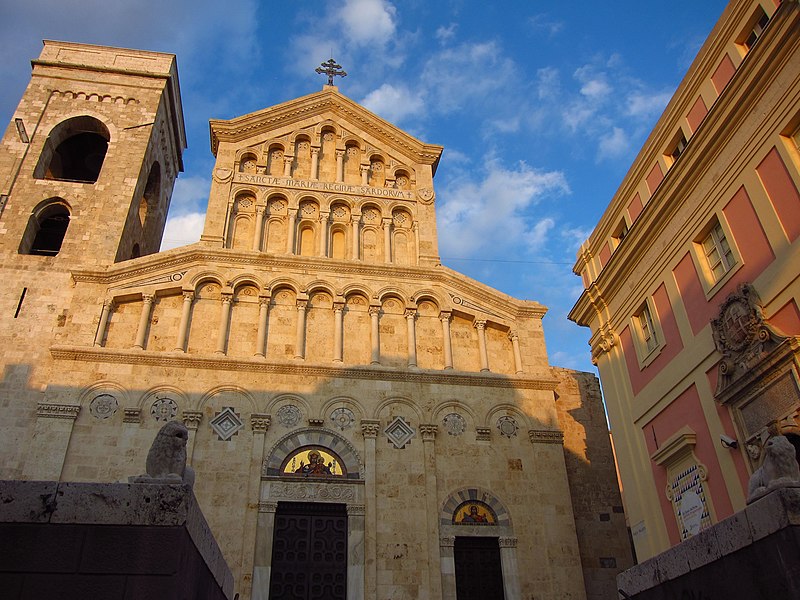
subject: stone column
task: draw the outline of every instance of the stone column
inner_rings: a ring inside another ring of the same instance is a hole
[[[150,321],[154,296],[150,294],[142,294],[142,299],[143,303],[138,326],[134,348],[143,349],[145,344],[148,327]]]
[[[364,505],[348,504],[346,508],[348,517],[347,590],[347,600],[364,600],[365,552],[365,517],[366,509]]]
[[[345,150],[335,150],[336,160],[336,182],[342,183],[344,179],[344,158]]]
[[[444,359],[444,369],[453,369],[452,343],[451,338],[450,325],[451,313],[442,311],[439,316],[442,326],[443,347]]]
[[[352,257],[354,260],[358,260],[360,256],[359,248],[360,244],[359,237],[359,230],[360,214],[353,213],[351,217],[352,221]]]
[[[253,574],[252,600],[268,600],[270,583],[272,551],[275,515],[277,507],[277,502],[259,501],[258,507],[257,530]]]
[[[250,417],[251,428],[253,435],[247,495],[244,507],[244,525],[242,539],[241,565],[239,587],[242,596],[251,598],[251,590],[253,583],[251,575],[254,570],[256,539],[259,513],[258,511],[261,482],[261,471],[262,467],[266,434],[269,428],[271,420],[270,415],[253,413]]]
[[[393,263],[392,256],[391,231],[392,219],[389,217],[384,217],[382,220],[383,229],[384,233],[384,262],[389,263]]]
[[[255,356],[266,357],[266,343],[270,296],[259,296],[259,317],[257,339]]]
[[[291,168],[293,160],[293,156],[289,156],[285,155],[284,158],[284,169],[283,176],[286,178],[291,178]]]
[[[333,306],[334,312],[334,351],[333,362],[343,362],[343,318],[344,302],[334,302]]]
[[[193,291],[183,291],[183,301],[181,317],[179,325],[179,329],[177,337],[175,351],[186,352],[187,336],[192,306],[195,295]]]
[[[415,255],[412,260],[412,264],[419,265],[420,249],[419,227],[417,222],[413,222],[412,229],[414,237],[414,241]]]
[[[310,179],[314,180],[318,180],[318,175],[319,157],[320,149],[311,147],[311,166]]]
[[[218,334],[217,347],[215,353],[218,354],[225,354],[228,334],[232,301],[232,293],[223,293]]]
[[[407,321],[407,338],[408,360],[408,367],[410,368],[417,367],[416,336],[415,327],[416,309],[407,309],[405,312],[405,317]]]
[[[296,345],[294,358],[299,359],[304,359],[305,355],[305,338],[306,318],[307,300],[298,300],[296,305],[297,309],[297,319],[296,338],[295,345]]]
[[[188,430],[188,438],[186,450],[187,452],[187,463],[191,464],[195,447],[196,438],[196,434],[203,417],[202,411],[183,410],[181,414],[181,419]]]
[[[365,592],[363,598],[368,599],[377,598],[377,507],[376,484],[376,440],[380,427],[380,422],[376,420],[361,420],[361,427],[365,442],[365,562]]]
[[[106,299],[103,303],[100,318],[93,345],[96,346],[103,346],[109,320],[111,313],[113,310],[113,299]]]
[[[64,463],[75,421],[81,409],[80,405],[68,405],[40,402],[37,406],[37,416],[33,433],[25,458],[22,476],[23,480],[60,481]]]
[[[512,343],[513,352],[515,364],[515,373],[519,374],[523,373],[522,360],[519,343],[519,335],[515,332],[511,331],[508,336]]]
[[[264,218],[266,207],[258,206],[256,209],[256,213],[255,228],[253,240],[253,245],[252,249],[257,252],[261,250],[262,233]]]
[[[477,330],[478,336],[479,351],[481,364],[481,371],[485,372],[489,371],[488,353],[486,343],[485,332],[486,320],[479,320],[474,322],[474,326]]]
[[[328,230],[328,219],[329,213],[327,212],[321,211],[319,221],[320,235],[319,256],[324,257],[328,256],[327,248]]]
[[[369,165],[360,165],[361,185],[365,186],[369,186]]]
[[[371,318],[371,364],[380,364],[380,337],[379,322],[380,306],[370,306],[368,310]]]
[[[504,585],[505,600],[521,600],[521,596],[518,567],[516,557],[517,538],[513,537],[501,537],[499,540],[502,573]]]
[[[454,554],[455,536],[443,536],[439,539],[440,553],[441,585],[442,589],[442,600],[456,600],[456,586],[455,573]]]
[[[429,598],[442,598],[442,583],[440,557],[438,519],[439,515],[435,445],[435,437],[439,427],[434,424],[420,424],[420,430],[423,440],[424,457],[426,518],[427,522],[427,535],[429,586]]]
[[[297,209],[292,209],[287,209],[288,220],[287,241],[287,245],[286,252],[290,254],[294,254],[295,236],[295,229],[296,217]]]

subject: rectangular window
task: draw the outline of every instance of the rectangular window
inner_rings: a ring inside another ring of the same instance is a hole
[[[639,333],[643,348],[648,354],[654,350],[658,345],[658,341],[652,317],[649,306],[645,304],[636,316],[636,320],[638,324]]]
[[[701,244],[706,261],[714,283],[718,282],[723,276],[735,266],[736,262],[732,251],[721,225],[717,219],[709,232],[702,240]]]
[[[679,134],[678,138],[674,144],[670,155],[674,161],[678,159],[685,149],[687,144],[686,138],[682,131]]]
[[[742,43],[746,48],[749,51],[753,46],[762,34],[769,20],[769,18],[763,10],[759,8],[760,15],[758,15],[754,24]]]
[[[615,243],[614,244],[615,248],[620,245],[627,235],[629,230],[629,227],[626,220],[623,218],[612,234],[612,237]]]

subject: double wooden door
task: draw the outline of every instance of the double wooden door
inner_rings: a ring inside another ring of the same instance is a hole
[[[464,537],[458,536],[455,540],[454,550],[457,600],[504,600],[504,594],[499,541],[497,537]]]
[[[342,504],[279,502],[275,516],[273,546],[270,580],[270,600],[345,600],[347,575],[347,519],[346,506]]]

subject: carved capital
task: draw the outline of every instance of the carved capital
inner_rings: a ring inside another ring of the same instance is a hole
[[[137,424],[141,422],[141,409],[138,407],[133,407],[129,408],[123,408],[123,422],[126,423],[137,423]]]
[[[222,302],[224,304],[228,304],[229,306],[232,302],[233,296],[233,294],[229,292],[223,292],[221,296]]]
[[[455,543],[455,536],[441,536],[440,539],[440,546],[443,547],[454,547]]]
[[[439,320],[444,322],[448,322],[450,321],[452,317],[452,313],[448,311],[441,311],[439,315]]]
[[[379,316],[381,308],[377,306],[370,306],[368,309],[369,314],[372,316]]]
[[[271,424],[271,416],[268,414],[263,414],[253,413],[250,417],[250,422],[253,433],[258,433],[265,434],[268,430]]]
[[[416,309],[405,309],[404,314],[405,318],[408,320],[413,320],[417,317],[417,313]]]
[[[201,423],[203,415],[202,411],[198,411],[184,410],[181,414],[181,419],[187,428],[187,429],[196,431]]]
[[[67,405],[48,403],[37,403],[37,417],[44,418],[53,418],[74,420],[77,418],[81,408],[79,405]]]
[[[365,505],[355,504],[349,504],[346,506],[347,514],[350,516],[361,516],[365,515]]]
[[[514,537],[501,537],[498,539],[500,548],[516,548],[518,544],[518,538]]]
[[[277,502],[263,501],[258,502],[258,512],[263,513],[275,513],[277,509]]]
[[[528,432],[530,443],[555,444],[563,444],[564,440],[564,435],[562,431],[554,430],[529,430]]]
[[[434,424],[420,424],[419,427],[422,437],[424,441],[433,441],[438,431],[438,425]]]
[[[515,331],[510,331],[508,334],[508,339],[512,341],[518,341],[519,339],[519,334]]]
[[[367,420],[361,419],[361,425],[362,433],[365,438],[376,438],[380,430],[380,421],[374,420]]]
[[[474,321],[473,326],[478,330],[484,330],[486,326],[486,321],[484,320],[478,320]]]
[[[308,303],[308,300],[297,300],[296,303],[296,307],[298,311],[305,311],[307,307]]]
[[[182,294],[185,303],[186,302],[193,302],[193,301],[195,297],[195,293],[192,291],[184,291]]]
[[[142,294],[142,301],[146,304],[152,304],[152,303],[154,299],[154,295],[152,294]]]

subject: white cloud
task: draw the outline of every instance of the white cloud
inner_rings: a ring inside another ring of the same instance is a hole
[[[384,45],[388,40],[394,36],[396,29],[396,7],[386,0],[346,0],[344,4],[338,13],[345,33],[354,43],[363,45],[370,44]]]
[[[672,96],[673,92],[665,90],[661,90],[663,91],[647,93],[640,91],[635,92],[629,95],[626,100],[626,114],[631,117],[645,119],[657,116],[663,111]]]
[[[448,27],[442,26],[436,29],[435,36],[442,44],[452,39],[455,35],[457,27],[457,23],[451,23]]]
[[[368,109],[394,124],[398,124],[408,117],[420,117],[424,111],[425,105],[420,91],[413,92],[405,86],[395,86],[391,84],[385,83],[365,96],[360,103]]]
[[[496,106],[498,99],[508,100],[515,89],[516,68],[512,60],[504,56],[501,48],[493,41],[476,44],[465,44],[445,49],[431,57],[424,66],[421,78],[421,82],[430,95],[430,105],[441,112],[449,112],[461,109],[466,104],[473,100],[483,101],[487,98],[493,98]]]
[[[174,214],[179,215],[184,213],[197,211],[198,208],[205,208],[209,195],[211,182],[208,178],[197,176],[185,177],[179,176],[175,184],[171,201],[170,214]]]
[[[619,127],[613,127],[612,130],[601,136],[599,143],[598,159],[619,157],[625,154],[630,148],[630,141],[625,131]]]
[[[462,258],[502,253],[514,248],[519,252],[533,252],[542,246],[556,223],[551,219],[532,214],[530,209],[547,197],[556,197],[570,192],[564,174],[558,171],[544,171],[535,169],[524,163],[519,163],[515,168],[507,169],[490,158],[483,179],[478,181],[467,178],[456,181],[440,191],[441,204],[437,212],[439,227],[440,248],[443,256]]]
[[[202,233],[205,221],[205,213],[193,212],[184,215],[168,218],[166,224],[161,246],[161,251],[193,243],[198,241]]]
[[[551,37],[555,36],[563,30],[564,26],[563,22],[552,20],[547,14],[538,14],[529,18],[528,22],[534,30],[544,31]]]

